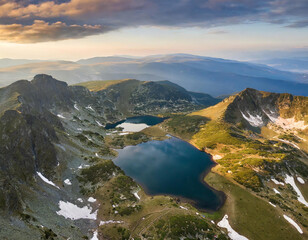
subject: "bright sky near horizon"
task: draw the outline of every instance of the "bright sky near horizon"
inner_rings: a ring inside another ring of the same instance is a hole
[[[253,55],[259,52],[274,51],[293,51],[297,49],[308,49],[308,16],[308,0],[302,0],[168,0],[42,0],[0,0],[0,58],[55,59],[74,60],[96,56],[123,55],[135,55],[140,56],[156,54],[181,53],[187,53],[219,57],[239,58],[245,55]]]

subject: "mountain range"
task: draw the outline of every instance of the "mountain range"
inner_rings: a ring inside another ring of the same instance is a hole
[[[217,99],[205,94],[188,91],[183,87],[167,81],[141,81],[133,79],[126,79],[111,81],[92,81],[69,85],[48,75],[41,74],[34,77],[31,81],[21,80],[0,89],[0,220],[1,224],[0,239],[97,239],[97,234],[107,239],[154,238],[158,235],[141,216],[151,216],[153,221],[165,229],[171,221],[176,228],[167,233],[177,237],[189,237],[191,228],[203,237],[217,236],[217,239],[229,239],[228,235],[216,224],[222,214],[227,214],[234,228],[249,239],[305,239],[307,235],[307,193],[306,184],[308,176],[307,156],[308,126],[308,98],[287,94],[271,93],[248,88],[223,100]],[[172,134],[188,141],[201,150],[211,154],[218,165],[204,178],[215,189],[225,192],[228,196],[225,205],[218,213],[206,215],[191,206],[184,207],[170,196],[147,196],[136,183],[111,161],[117,154],[114,149],[149,141],[166,139],[166,134]],[[122,134],[120,129],[106,130],[105,123],[113,123],[126,118],[141,115],[157,115],[167,117],[163,123],[136,133]],[[293,219],[301,230],[301,235],[283,216]],[[106,217],[118,227],[104,229]]]
[[[50,61],[28,60],[4,60],[0,61],[0,80],[2,87],[20,79],[30,79],[34,74],[46,73],[72,84],[86,81],[99,80],[137,79],[145,81],[163,81],[167,80],[183,87],[189,91],[207,93],[214,96],[225,95],[229,95],[242,90],[248,87],[266,91],[277,92],[281,93],[286,92],[293,94],[306,96],[308,91],[308,82],[306,73],[297,73],[279,70],[265,65],[214,58],[183,54],[175,54],[171,55],[161,55],[138,58],[134,57],[99,57],[80,60],[75,62],[69,61]]]

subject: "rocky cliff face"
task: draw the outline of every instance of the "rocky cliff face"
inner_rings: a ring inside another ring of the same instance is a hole
[[[260,127],[265,126],[270,123],[275,124],[283,128],[305,129],[308,125],[308,97],[294,96],[290,94],[280,94],[263,92],[252,89],[247,89],[233,97],[232,101],[228,106],[225,112],[224,117],[225,120],[232,123],[243,123],[248,127]]]

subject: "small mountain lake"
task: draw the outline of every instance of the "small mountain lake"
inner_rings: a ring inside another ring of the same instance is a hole
[[[119,155],[113,162],[122,169],[127,175],[131,177],[144,188],[145,192],[150,195],[168,195],[178,197],[192,204],[199,209],[210,210],[216,210],[221,207],[224,201],[224,197],[218,192],[209,187],[203,180],[205,174],[214,164],[211,160],[209,155],[200,151],[190,144],[172,136],[171,138],[163,141],[151,141],[134,146],[128,146],[118,151]]]

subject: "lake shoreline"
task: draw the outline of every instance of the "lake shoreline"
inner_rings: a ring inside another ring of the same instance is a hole
[[[206,154],[211,162],[211,166],[203,171],[202,172],[199,176],[199,182],[214,193],[219,200],[219,204],[218,205],[215,209],[213,208],[203,208],[198,206],[194,200],[189,199],[186,197],[179,195],[169,194],[151,194],[147,187],[144,184],[140,183],[132,177],[138,184],[141,187],[145,194],[151,197],[158,196],[169,196],[173,198],[176,198],[181,203],[186,203],[190,204],[199,211],[202,212],[212,213],[217,211],[221,209],[224,205],[226,200],[226,196],[224,192],[216,190],[216,189],[212,187],[204,180],[207,175],[217,164],[213,159],[212,155],[199,149],[191,143],[186,140],[184,140],[177,136],[175,136],[169,133],[167,133],[167,135],[184,142],[188,144],[200,152],[202,152]],[[160,141],[158,140],[152,140],[148,142],[155,141]],[[123,147],[123,149],[130,146],[130,145]],[[142,144],[146,144],[144,143],[139,143]]]

